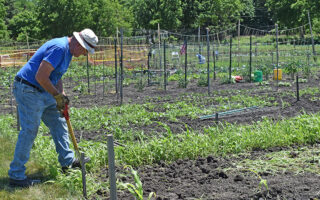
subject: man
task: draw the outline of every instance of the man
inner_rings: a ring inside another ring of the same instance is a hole
[[[11,186],[28,187],[40,182],[39,180],[33,180],[25,176],[25,165],[29,158],[31,148],[36,137],[41,119],[49,129],[55,144],[58,155],[58,159],[63,169],[70,168],[79,167],[80,163],[79,159],[75,159],[74,153],[69,147],[69,141],[67,125],[65,119],[61,114],[69,101],[64,92],[61,77],[68,69],[72,56],[78,57],[81,55],[87,55],[88,52],[93,54],[99,39],[91,29],[85,29],[80,32],[74,32],[72,37],[65,37],[52,39],[41,46],[29,61],[20,69],[15,78],[13,92],[18,106],[18,110],[21,128],[16,145],[14,156],[8,173]],[[86,157],[85,162],[90,160]]]

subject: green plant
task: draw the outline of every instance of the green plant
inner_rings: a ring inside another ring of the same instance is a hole
[[[269,85],[271,84],[267,81],[264,81],[256,83],[256,85],[265,86],[265,85]]]
[[[302,66],[302,63],[299,61],[294,61],[290,62],[284,66],[284,72],[290,74],[291,74],[292,77],[290,78],[294,79],[294,74],[301,70]]]
[[[184,76],[179,76],[178,82],[178,86],[179,88],[183,88],[187,87],[188,83],[189,83],[189,79],[188,78],[186,81]]]
[[[127,183],[120,183],[119,186],[125,189],[129,190],[130,193],[138,200],[144,200],[143,194],[143,190],[142,183],[138,175],[137,171],[136,171],[131,167],[133,166],[125,166],[126,169],[130,169],[130,171],[134,179],[135,184]],[[154,196],[155,198],[156,194],[154,192],[150,192],[152,193],[149,193],[148,200],[149,200]]]
[[[221,85],[222,84],[224,84],[233,83],[231,84],[235,83],[235,79],[232,75],[231,78],[231,80],[228,75],[223,75],[220,80]]]
[[[85,83],[82,82],[80,83],[72,89],[74,90],[72,91],[77,91],[83,94],[88,94],[88,85]]]
[[[283,87],[290,87],[293,85],[289,82],[285,82],[281,81],[278,83],[278,86]]]
[[[199,79],[198,80],[197,85],[200,87],[207,87],[208,85],[207,75],[203,74],[201,74]]]
[[[309,81],[307,79],[299,78],[299,83],[307,83]]]
[[[262,71],[263,74],[266,78],[267,81],[269,79],[269,75],[272,74],[273,70],[273,66],[268,64],[261,64],[259,65],[258,65],[257,69],[261,71]]]
[[[259,190],[261,191],[262,186],[265,186],[266,190],[269,191],[268,187],[267,180],[262,178],[258,173],[258,172],[255,171],[251,169],[247,169],[252,172],[260,179],[259,186]]]
[[[302,64],[302,72],[305,77],[309,78],[311,74],[311,66],[306,64]]]
[[[135,86],[136,89],[137,87],[138,92],[142,92],[146,86],[147,82],[146,84],[146,79],[145,81],[142,77],[141,80],[140,78]]]

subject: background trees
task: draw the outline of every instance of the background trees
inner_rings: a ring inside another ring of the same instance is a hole
[[[8,30],[7,32],[7,27],[5,23],[6,12],[6,8],[4,2],[5,4],[4,0],[0,0],[0,38],[7,39],[9,35]]]
[[[280,28],[292,28],[308,23],[307,11],[309,11],[315,33],[320,31],[320,1],[308,0],[48,0],[44,1],[40,0],[0,0],[0,40],[6,40],[10,38],[14,40],[25,40],[26,34],[31,38],[40,39],[48,39],[54,37],[59,37],[65,35],[71,35],[73,31],[79,31],[86,27],[92,28],[100,36],[114,36],[118,27],[125,28],[126,35],[132,33],[136,30],[147,29],[157,29],[159,22],[161,29],[173,31],[182,30],[186,32],[196,32],[199,26],[203,28],[209,27],[211,30],[216,31],[224,30],[234,25],[240,20],[242,24],[255,28],[262,29],[269,29],[273,28],[275,23],[279,24]]]
[[[273,14],[272,16],[273,20],[281,26],[288,27],[294,27],[302,25],[308,23],[308,19],[307,14],[308,10],[310,13],[310,15],[314,29],[314,30],[319,32],[320,28],[319,26],[320,24],[320,11],[319,13],[320,7],[320,1],[316,0],[266,0],[266,5]]]

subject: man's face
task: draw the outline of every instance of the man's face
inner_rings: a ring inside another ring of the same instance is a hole
[[[88,52],[85,48],[80,45],[80,43],[77,43],[77,45],[74,51],[73,55],[74,57],[78,57],[82,55],[86,56]]]

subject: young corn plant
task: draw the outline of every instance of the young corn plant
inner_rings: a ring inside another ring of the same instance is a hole
[[[269,191],[268,186],[267,180],[262,178],[257,172],[251,169],[247,169],[252,172],[260,179],[259,186],[259,190],[261,191],[263,185],[265,187],[267,191]]]
[[[120,183],[120,185],[119,186],[125,189],[129,190],[129,192],[136,198],[134,199],[140,200],[144,200],[143,194],[143,190],[142,183],[138,175],[137,171],[136,171],[131,167],[133,166],[127,166],[124,168],[130,169],[131,173],[133,176],[135,183],[136,184],[126,183]],[[147,199],[150,200],[153,196],[156,197],[156,194],[153,192],[151,192],[148,197]]]

